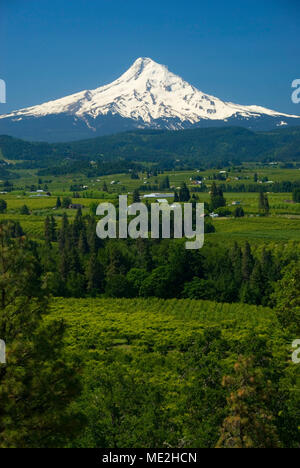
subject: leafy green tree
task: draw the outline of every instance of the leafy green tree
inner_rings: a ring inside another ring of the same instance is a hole
[[[268,215],[270,211],[269,201],[268,199],[268,195],[266,194],[261,190],[259,194],[259,202],[258,206],[260,213],[265,214],[263,215]]]
[[[62,208],[66,209],[69,208],[69,207],[72,203],[72,199],[69,197],[64,197],[62,201]]]
[[[116,298],[127,297],[131,297],[132,293],[129,283],[125,275],[120,274],[111,274],[107,276],[107,280],[105,290],[105,294],[109,297]]]
[[[207,280],[196,277],[194,277],[192,281],[185,283],[184,288],[182,295],[183,298],[193,299],[200,300],[214,300],[216,296],[216,289],[215,282],[211,280]]]
[[[272,297],[275,304],[275,308],[279,320],[282,326],[289,329],[296,334],[300,334],[300,266],[299,262],[294,262],[285,269],[282,279],[275,283],[275,291]]]
[[[132,290],[135,297],[139,295],[141,286],[144,280],[148,277],[149,273],[144,269],[140,268],[133,268],[128,272],[127,277],[127,279],[130,285],[131,290]]]

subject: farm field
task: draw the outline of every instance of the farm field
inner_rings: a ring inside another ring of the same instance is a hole
[[[67,326],[64,346],[67,357],[82,362],[81,378],[84,384],[83,395],[73,404],[73,409],[82,410],[87,418],[87,424],[84,433],[72,442],[71,447],[159,447],[164,443],[176,445],[181,438],[185,437],[185,447],[214,447],[218,440],[219,426],[226,412],[224,408],[226,391],[221,385],[221,375],[232,374],[232,369],[241,354],[245,355],[259,349],[264,353],[272,356],[272,366],[282,373],[282,386],[293,376],[294,386],[285,390],[286,396],[292,395],[297,387],[296,383],[300,376],[299,369],[287,364],[290,351],[291,336],[281,330],[274,312],[267,308],[243,305],[218,304],[207,301],[143,299],[128,300],[124,299],[58,299],[52,301],[49,314],[45,319],[48,324],[57,319],[63,319]],[[207,415],[201,420],[202,411]]]

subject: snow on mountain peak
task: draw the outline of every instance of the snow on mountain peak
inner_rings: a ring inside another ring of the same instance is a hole
[[[10,117],[16,119],[27,117],[41,117],[50,115],[67,114],[85,120],[95,119],[100,116],[105,116],[109,114],[116,115],[143,123],[147,126],[155,125],[160,119],[166,122],[172,118],[169,128],[180,128],[182,123],[196,124],[202,120],[225,120],[234,116],[246,119],[263,115],[274,117],[294,117],[257,106],[242,106],[232,103],[224,102],[217,98],[206,94],[197,89],[178,76],[170,72],[166,66],[158,64],[150,58],[140,57],[133,64],[121,77],[109,84],[93,90],[87,90],[53,101],[0,116],[0,119]]]

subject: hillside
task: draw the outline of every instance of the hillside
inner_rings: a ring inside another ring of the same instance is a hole
[[[90,160],[96,162],[95,171],[101,174],[126,171],[130,168],[135,168],[133,163],[154,163],[163,169],[184,168],[194,168],[200,165],[208,166],[229,162],[236,163],[248,161],[300,161],[300,128],[282,129],[269,132],[254,132],[238,127],[225,128],[196,129],[177,131],[161,131],[145,130],[124,133],[64,144],[33,143],[7,136],[0,136],[0,149],[4,159],[18,162],[16,168],[45,168],[46,173],[53,174],[75,172],[79,170],[91,170]]]

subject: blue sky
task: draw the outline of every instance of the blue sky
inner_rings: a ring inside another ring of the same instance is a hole
[[[173,71],[203,91],[223,99],[243,104],[256,104],[300,115],[300,106],[291,102],[291,82],[300,76],[300,4],[299,0],[257,0],[197,1],[153,0],[148,2],[140,0],[0,0],[0,77],[7,82],[7,104],[0,104],[0,113],[40,103],[85,89],[92,89],[112,81],[124,72],[138,56],[146,56],[166,65]]]

